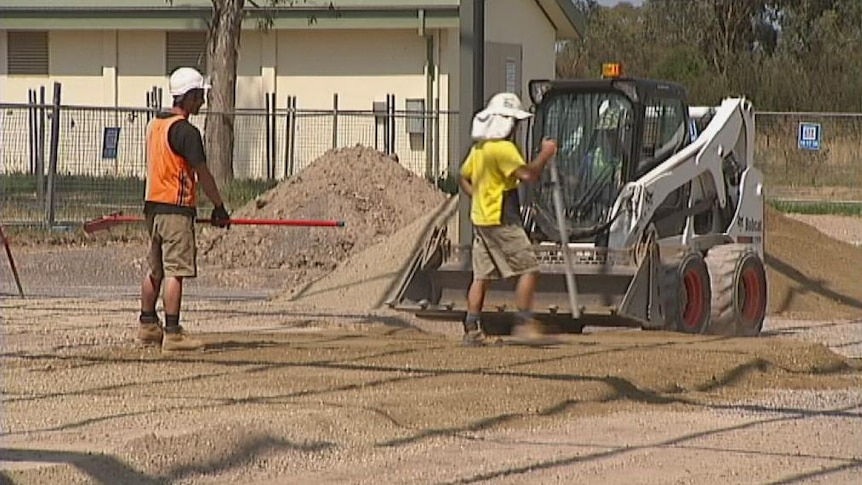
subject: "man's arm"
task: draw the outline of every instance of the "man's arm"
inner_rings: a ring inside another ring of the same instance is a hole
[[[473,172],[473,149],[471,149],[461,166],[458,179],[459,185],[463,192],[472,198],[473,192],[473,188],[471,180]]]
[[[172,149],[183,157],[197,174],[198,181],[205,194],[216,208],[224,205],[220,192],[208,167],[202,139],[198,130],[187,121],[179,121],[170,128],[169,135],[169,142]]]
[[[468,179],[463,175],[459,175],[459,184],[464,193],[472,198],[473,193],[473,189],[472,184],[469,179]]]
[[[535,159],[515,170],[514,175],[520,180],[526,182],[534,182],[540,179],[542,173],[546,165],[553,157],[556,153],[557,149],[556,141],[546,139],[542,141],[542,149]]]
[[[216,207],[223,206],[224,203],[214,178],[205,163],[194,166],[193,167],[197,175],[199,183],[204,192]]]

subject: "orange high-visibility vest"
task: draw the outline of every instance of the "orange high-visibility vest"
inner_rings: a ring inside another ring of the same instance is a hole
[[[177,114],[169,118],[154,118],[151,123],[147,140],[147,155],[148,173],[146,193],[146,201],[194,208],[196,203],[196,190],[197,182],[196,175],[187,161],[181,156],[173,151],[168,140],[168,133],[173,124],[185,118]]]

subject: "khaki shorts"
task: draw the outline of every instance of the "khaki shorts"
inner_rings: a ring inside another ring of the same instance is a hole
[[[539,271],[539,266],[537,258],[525,231],[520,225],[501,225],[499,226],[474,226],[474,237],[472,249],[472,263],[474,279],[484,280],[503,279]]]
[[[156,214],[147,216],[146,221],[151,244],[148,259],[151,274],[154,278],[161,279],[166,277],[193,278],[197,277],[196,254],[196,243],[194,227],[194,220],[189,216],[177,214]]]

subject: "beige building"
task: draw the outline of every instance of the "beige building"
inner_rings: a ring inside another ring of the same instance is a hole
[[[332,0],[310,1],[297,7],[279,7],[267,13],[273,24],[264,32],[259,26],[260,12],[253,12],[245,21],[238,68],[237,109],[263,109],[267,93],[274,93],[277,109],[287,108],[288,96],[295,96],[298,110],[333,110],[336,95],[339,110],[369,111],[393,94],[397,111],[431,110],[438,105],[443,112],[459,110],[459,0]],[[162,104],[170,104],[166,83],[169,72],[178,65],[197,65],[205,69],[206,22],[212,11],[209,0],[174,0],[171,6],[163,0],[0,0],[0,103],[27,103],[28,90],[46,85],[49,95],[53,81],[62,83],[62,104],[118,108],[143,107],[153,86],[162,88]],[[554,77],[556,41],[577,36],[580,19],[570,0],[487,0],[485,10],[485,92],[512,90],[525,95],[529,79]],[[297,169],[334,143],[345,145],[364,140],[352,133],[373,131],[374,117],[367,122],[340,122],[338,135],[333,137],[330,121],[320,121],[314,130],[309,122],[294,138]],[[429,145],[416,142],[431,128],[405,122],[397,127],[396,151],[416,172],[428,171]],[[251,153],[261,153],[266,142],[255,138],[265,132],[264,122],[249,119],[238,130],[247,130],[249,135],[237,147],[235,166]],[[123,140],[113,169],[119,173],[138,173],[136,160],[124,161]],[[237,168],[240,176],[262,176],[259,160]],[[446,127],[439,140],[441,153],[447,153]],[[287,161],[280,161],[276,173],[284,173]],[[275,149],[285,151],[286,141],[280,140]],[[101,137],[101,127],[95,127],[92,136]],[[121,139],[133,131],[121,128]]]

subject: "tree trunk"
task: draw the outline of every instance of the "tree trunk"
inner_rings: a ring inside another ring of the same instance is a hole
[[[208,43],[208,72],[212,86],[207,104],[207,114],[205,122],[205,147],[209,166],[219,187],[223,188],[233,180],[234,116],[235,106],[237,62],[243,14],[244,0],[213,0],[213,14]]]

